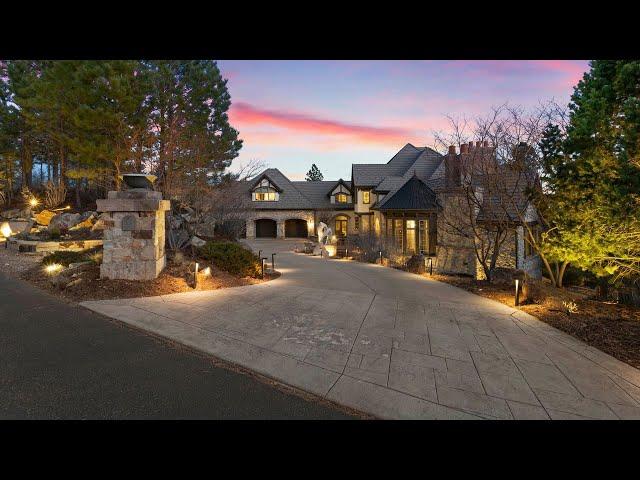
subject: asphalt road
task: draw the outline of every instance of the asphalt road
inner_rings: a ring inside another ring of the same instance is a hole
[[[330,405],[315,402],[287,392],[247,375],[219,366],[210,357],[133,329],[77,306],[70,305],[19,280],[11,279],[0,273],[0,419],[347,419],[348,415]]]

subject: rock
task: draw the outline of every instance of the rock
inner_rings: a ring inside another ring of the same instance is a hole
[[[6,219],[18,218],[21,214],[21,210],[19,209],[8,209],[10,210],[1,211],[0,216]]]
[[[14,235],[23,232],[30,232],[33,225],[33,220],[12,220],[8,222],[10,226],[12,231],[12,235]]]
[[[92,228],[97,221],[97,212],[86,212],[81,217],[81,221],[71,229]],[[90,215],[85,214],[88,213]]]
[[[106,212],[101,214],[97,217],[95,222],[91,228],[91,231],[102,230],[106,229],[105,228],[105,221],[109,220],[109,214],[110,213]]]
[[[191,245],[192,245],[197,248],[202,247],[205,245],[206,245],[206,241],[194,235],[195,236],[192,236],[190,241]]]
[[[67,269],[63,272],[67,275],[71,274],[75,274],[78,272],[85,270],[89,268],[93,265],[93,262],[89,261],[86,261],[82,262],[70,263]]]
[[[47,226],[49,225],[52,218],[56,216],[56,213],[46,209],[44,210],[34,216],[35,220],[39,225]]]
[[[421,274],[425,273],[425,257],[419,253],[418,255],[414,255],[410,257],[406,264],[406,268],[409,272],[417,274]]]
[[[71,288],[81,283],[84,280],[81,278],[77,278],[68,283],[63,287],[66,289]]]
[[[62,213],[53,217],[50,221],[48,228],[50,232],[53,229],[68,229],[78,224],[81,220],[81,215],[77,213]]]

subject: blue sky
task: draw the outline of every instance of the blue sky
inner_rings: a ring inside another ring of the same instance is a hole
[[[218,61],[223,75],[227,79],[232,101],[230,116],[232,125],[239,130],[244,143],[240,156],[233,163],[237,166],[255,158],[281,170],[292,179],[303,179],[312,163],[316,163],[327,179],[349,178],[351,163],[384,163],[408,141],[417,146],[432,145],[432,131],[446,129],[446,115],[474,117],[488,113],[491,107],[507,103],[530,108],[552,99],[562,104],[568,103],[573,87],[588,69],[588,61],[551,60],[533,61],[226,61]]]

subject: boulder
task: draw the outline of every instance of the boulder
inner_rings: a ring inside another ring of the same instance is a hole
[[[20,215],[22,211],[19,209],[8,209],[10,210],[5,210],[0,213],[0,216],[6,219],[18,218]]]
[[[205,245],[206,245],[206,241],[194,235],[194,236],[191,237],[190,241],[191,245],[192,245],[197,248],[202,247]]]
[[[420,254],[411,256],[406,264],[406,268],[409,272],[417,274],[421,274],[425,273],[425,256]]]
[[[107,212],[101,214],[95,219],[95,223],[91,226],[91,231],[102,230],[106,229],[105,228],[105,221],[110,219],[109,213]]]
[[[45,209],[35,215],[35,221],[40,225],[47,226],[49,225],[52,218],[56,216],[56,213]]]
[[[50,221],[48,228],[50,232],[53,229],[68,229],[78,224],[81,220],[81,215],[77,213],[62,213],[53,217]]]
[[[92,228],[97,221],[98,216],[96,212],[86,212],[81,215],[81,221],[75,225],[72,229]]]

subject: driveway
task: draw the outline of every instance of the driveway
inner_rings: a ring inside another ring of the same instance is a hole
[[[555,329],[525,313],[443,283],[385,267],[349,261],[325,259],[290,252],[298,240],[256,240],[247,243],[255,250],[261,249],[265,257],[276,251],[276,268],[283,273],[279,279],[258,285],[216,291],[196,292],[127,300],[84,302],[85,307],[170,338],[339,403],[387,419],[620,419],[640,418],[640,371]]]

